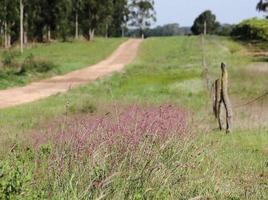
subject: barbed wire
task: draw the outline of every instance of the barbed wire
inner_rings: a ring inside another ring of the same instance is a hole
[[[261,95],[246,103],[239,105],[234,106],[235,109],[240,108],[245,106],[250,105],[258,101],[263,99],[264,97],[268,96],[268,91],[267,91]]]

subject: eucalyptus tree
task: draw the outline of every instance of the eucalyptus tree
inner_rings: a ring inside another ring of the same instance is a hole
[[[89,41],[94,39],[95,32],[97,28],[102,26],[103,25],[108,25],[111,23],[112,7],[112,0],[84,0],[83,13],[83,22],[84,32],[87,32],[88,37]]]
[[[60,37],[65,40],[74,33],[77,39],[79,36],[79,31],[83,29],[83,34],[87,35],[90,40],[94,39],[95,32],[98,34],[109,36],[120,36],[126,26],[129,16],[129,9],[128,4],[129,0],[0,0],[0,37],[3,41],[2,43],[6,48],[10,47],[12,42],[20,41],[21,47],[21,51],[23,51],[23,45],[27,44],[28,41],[37,41],[42,42],[45,40],[50,41],[52,37],[56,39]],[[140,2],[136,0],[133,4],[137,13],[136,17],[144,19],[141,23],[142,31],[148,24],[148,18],[152,19],[153,12],[154,12],[152,0],[142,1]]]
[[[97,8],[98,0],[84,0],[83,15],[83,28],[85,33],[87,33],[88,39],[89,40],[93,40],[94,38],[95,30],[97,26],[98,16],[97,14],[98,12]]]
[[[21,53],[23,53],[24,37],[24,4],[23,0],[20,0],[20,49]]]
[[[128,0],[114,0],[113,3],[113,12],[112,21],[110,29],[110,34],[114,36],[118,36],[122,35],[123,38],[124,36],[125,30],[127,27],[127,22],[129,18],[129,13]]]
[[[74,17],[75,25],[75,39],[78,39],[79,37],[79,24],[81,23],[79,23],[81,16],[84,4],[84,0],[72,0],[72,9],[73,7],[72,13]]]
[[[17,0],[8,1],[6,0],[1,0],[0,3],[0,10],[1,12],[0,17],[0,21],[3,32],[4,38],[4,44],[5,48],[7,48],[11,47],[11,42],[12,38],[16,36],[16,32],[18,28],[17,26],[19,19],[19,1]]]
[[[52,32],[56,30],[57,12],[57,6],[58,0],[45,0],[47,1],[41,0],[36,1],[39,3],[41,9],[39,13],[40,16],[40,20],[39,25],[41,26],[41,30],[38,31],[42,32],[39,34],[39,39],[43,40],[43,31],[46,31],[47,33],[47,41],[51,41],[51,32]],[[42,39],[41,37],[42,34]]]
[[[109,29],[111,25],[113,18],[114,7],[114,3],[113,0],[100,0],[99,10],[99,14],[100,18],[99,24],[103,24],[104,26],[106,39],[109,35]]]
[[[260,0],[258,4],[257,5],[256,9],[261,12],[267,12],[268,10],[268,0]]]
[[[56,27],[55,30],[57,34],[56,35],[60,37],[63,41],[66,41],[70,32],[71,29],[70,26],[69,18],[71,14],[72,10],[72,1],[70,0],[57,0],[57,1],[54,6],[55,8],[55,15],[56,17],[54,22]]]
[[[149,28],[152,24],[152,23],[156,21],[156,13],[154,7],[154,0],[132,0],[129,7],[130,11],[130,21],[131,19],[130,25],[139,29],[140,31],[141,37],[144,38],[144,31]]]

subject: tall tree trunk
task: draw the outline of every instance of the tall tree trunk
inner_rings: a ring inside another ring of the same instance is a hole
[[[123,25],[122,27],[122,38],[126,37],[125,36],[125,30]]]
[[[28,43],[28,32],[26,31],[24,31],[24,44],[27,45]]]
[[[47,41],[50,42],[51,40],[51,29],[49,25],[47,28]]]
[[[144,38],[144,29],[142,27],[140,30],[140,35],[143,40]]]
[[[94,40],[95,29],[89,29],[89,39],[90,41]]]
[[[25,45],[29,44],[28,43],[28,22],[27,18],[28,20],[28,16],[25,12],[24,25],[24,36],[23,40]]]
[[[8,33],[7,26],[7,22],[5,22],[4,25],[4,47],[7,48],[8,48]]]
[[[11,37],[10,33],[7,33],[7,48],[10,48],[11,46]]]
[[[24,39],[23,41],[24,36],[23,23],[24,7],[22,0],[20,0],[20,52],[23,53],[23,49]]]
[[[105,33],[106,40],[108,37],[108,32],[109,26],[107,22],[106,24],[106,35]]]
[[[78,17],[78,13],[76,10],[76,14],[75,25],[75,39],[78,39],[79,37],[79,26],[78,19],[79,15]]]

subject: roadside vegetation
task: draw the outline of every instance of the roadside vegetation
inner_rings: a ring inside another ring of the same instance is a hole
[[[1,198],[35,199],[187,199],[198,197],[205,199],[266,199],[268,195],[267,189],[268,171],[267,158],[268,128],[265,122],[268,113],[266,99],[244,107],[238,107],[264,91],[267,84],[266,71],[258,73],[258,69],[254,65],[258,58],[245,55],[247,48],[229,38],[209,36],[205,37],[205,50],[201,49],[201,37],[180,37],[152,38],[144,41],[137,59],[127,67],[124,73],[118,73],[89,85],[72,90],[68,93],[54,96],[44,100],[14,108],[5,109],[0,111],[1,150],[0,179]],[[210,81],[216,79],[220,74],[220,62],[227,62],[231,80],[230,92],[235,109],[235,131],[229,135],[219,132],[211,110],[209,93],[206,89],[202,65],[202,55],[206,57],[209,68]]]
[[[248,19],[243,21],[234,27],[234,28],[231,34],[233,36],[243,40],[257,40],[268,41],[268,23],[267,19],[260,19],[254,18],[252,19]]]
[[[64,43],[60,42],[56,42],[45,44],[33,44],[25,50],[23,55],[18,52],[15,48],[8,50],[0,50],[0,89],[5,89],[9,87],[25,85],[30,82],[54,76],[63,74],[95,64],[109,56],[125,39],[115,38],[106,39],[102,38],[96,38],[94,42],[78,41],[68,42]]]

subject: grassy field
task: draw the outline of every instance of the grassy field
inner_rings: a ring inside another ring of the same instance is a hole
[[[67,42],[65,43],[57,42],[46,44],[35,44],[28,47],[22,55],[14,49],[10,50],[10,52],[2,51],[0,49],[0,67],[2,60],[2,64],[6,58],[7,62],[11,59],[10,63],[8,67],[1,67],[0,72],[0,89],[4,89],[10,87],[24,85],[30,82],[49,77],[57,75],[63,74],[95,64],[105,58],[113,52],[125,39],[112,39],[96,38],[94,42],[80,41]],[[39,72],[31,69],[28,65],[30,65],[29,60],[34,61],[38,64],[43,63],[49,66],[53,66],[48,70]],[[22,66],[25,62],[25,72],[20,72]],[[8,54],[5,56],[3,55]]]
[[[267,107],[267,98],[245,107],[237,107],[260,94],[267,89],[267,72],[253,66],[262,60],[244,55],[245,47],[227,38],[209,36],[205,40],[205,51],[202,51],[200,37],[180,37],[154,38],[143,41],[138,58],[121,74],[116,74],[94,83],[71,91],[66,94],[54,96],[41,101],[0,111],[1,150],[2,156],[0,182],[1,198],[66,199],[188,199],[196,197],[203,199],[268,199],[268,146]],[[234,131],[230,136],[218,131],[212,115],[209,97],[203,76],[202,57],[204,53],[209,67],[209,76],[212,81],[220,75],[220,63],[224,61],[228,66],[231,84],[230,93],[235,109],[235,124]],[[42,141],[38,149],[32,146],[35,137]],[[150,129],[153,115],[158,120],[155,129]],[[176,115],[179,121],[170,120]],[[111,116],[112,121],[102,116]],[[99,124],[97,129],[93,128],[95,123]],[[140,106],[142,109],[136,109],[134,105]],[[146,124],[140,129],[140,123]],[[138,133],[128,135],[128,129],[132,133]],[[93,134],[92,129],[99,134]],[[61,134],[59,138],[53,135]],[[185,127],[185,121],[189,124]],[[131,124],[135,124],[134,130]]]

